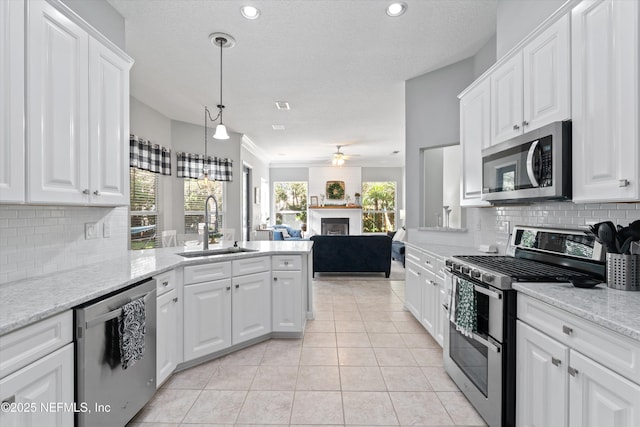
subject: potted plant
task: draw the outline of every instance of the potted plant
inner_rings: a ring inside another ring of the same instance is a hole
[[[355,200],[355,204],[356,206],[360,206],[361,205],[360,200],[361,194],[357,192],[354,194]]]

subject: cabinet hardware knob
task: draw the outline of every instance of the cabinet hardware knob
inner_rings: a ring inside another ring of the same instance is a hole
[[[433,286],[437,286],[438,285],[437,282],[436,282],[432,280],[431,283]]]
[[[620,180],[619,181],[619,187],[626,187],[630,185],[630,182],[626,179],[622,179]]]
[[[566,335],[571,335],[573,333],[573,329],[572,328],[565,325],[563,325],[562,329],[563,333],[568,334]]]
[[[235,286],[237,290],[239,288],[239,284],[237,284]]]
[[[514,130],[518,130],[520,127],[519,125],[515,124],[514,123],[513,128]]]
[[[97,190],[96,190],[92,193],[96,196],[99,196],[100,194],[101,193]]]
[[[571,376],[576,377],[579,372],[578,370],[569,366],[568,368],[568,372]]]
[[[82,194],[89,195],[90,193],[89,189],[84,189],[82,192]]]
[[[279,278],[275,277],[274,276],[273,281],[277,281],[278,279]]]
[[[226,290],[228,291],[232,288],[229,286],[225,288],[227,289]]]
[[[551,361],[554,366],[559,366],[561,364],[561,360],[554,357],[552,357]]]
[[[164,281],[163,283],[162,281],[162,286],[166,287],[166,285],[167,287],[169,283],[168,281]]]
[[[174,297],[176,298],[173,298],[173,302],[176,303],[174,302],[178,302],[178,297]]]
[[[522,122],[523,127],[526,126],[530,125],[529,124],[529,122],[525,120],[525,121]]]
[[[284,263],[285,266],[289,265],[289,263],[290,262],[286,261]]]

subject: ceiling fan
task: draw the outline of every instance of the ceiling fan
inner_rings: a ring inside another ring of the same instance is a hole
[[[337,151],[333,153],[333,156],[331,161],[332,165],[337,166],[342,166],[345,162],[345,160],[347,160],[353,156],[351,155],[345,155],[341,150],[342,145],[336,145]]]

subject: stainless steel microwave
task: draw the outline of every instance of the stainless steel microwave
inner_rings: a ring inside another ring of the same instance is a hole
[[[550,200],[563,200],[571,198],[571,120],[553,123],[482,150],[482,199],[498,204]]]

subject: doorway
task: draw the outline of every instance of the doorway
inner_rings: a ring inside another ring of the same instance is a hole
[[[243,240],[247,241],[251,240],[251,221],[253,208],[251,191],[252,179],[252,168],[244,163],[243,167],[242,198],[242,236]]]

